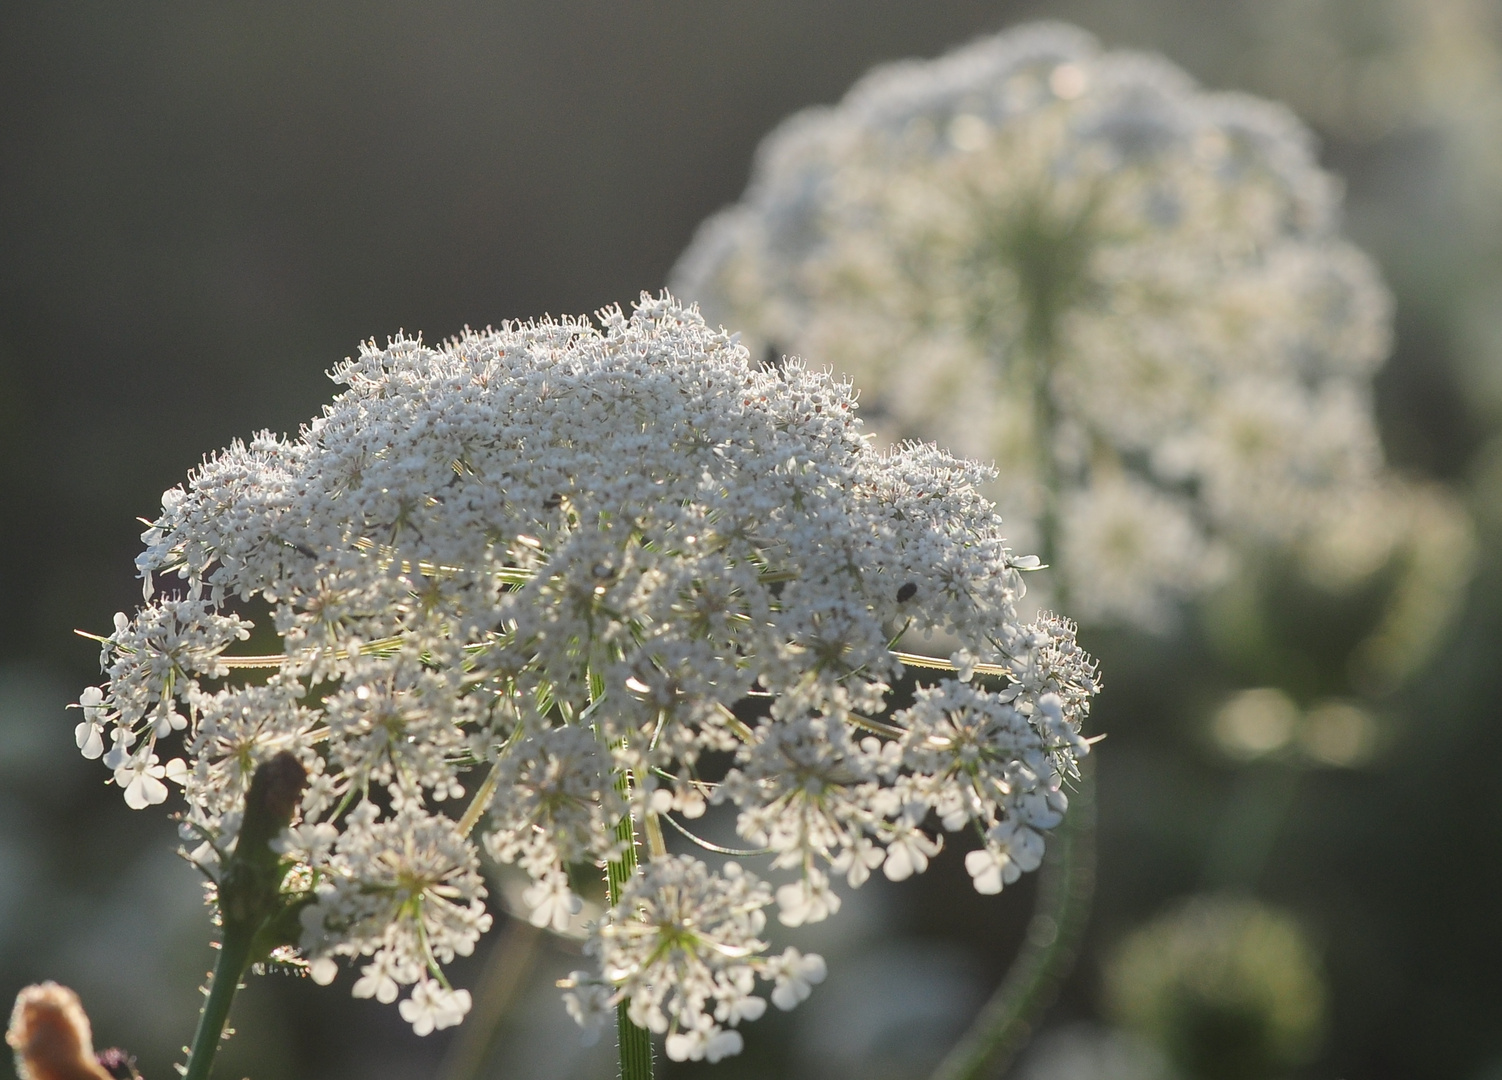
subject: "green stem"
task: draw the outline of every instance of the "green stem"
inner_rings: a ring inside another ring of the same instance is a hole
[[[616,789],[628,803],[628,808],[617,825],[616,834],[623,851],[621,857],[607,863],[606,878],[609,903],[613,907],[619,903],[625,886],[636,873],[638,865],[637,851],[638,841],[634,817],[629,808],[630,776],[623,770],[616,778]],[[650,1033],[630,1020],[626,1001],[617,1006],[617,1041],[620,1080],[653,1080],[653,1052]]]
[[[1248,768],[1240,774],[1213,834],[1202,877],[1202,887],[1207,890],[1254,890],[1276,845],[1278,835],[1294,802],[1301,776],[1297,768],[1278,762],[1265,762]]]
[[[263,961],[276,946],[295,942],[298,913],[311,896],[282,896],[279,888],[288,868],[269,844],[290,822],[307,779],[305,769],[291,753],[284,751],[257,766],[246,795],[244,815],[236,846],[219,880],[218,904],[222,929],[222,942],[183,1080],[207,1080],[239,981],[253,962]]]
[[[1049,848],[1041,868],[1034,912],[1027,927],[1023,947],[992,997],[985,1004],[963,1037],[934,1071],[930,1080],[974,1080],[982,1076],[1000,1076],[1027,1042],[1041,1013],[1053,1002],[1064,979],[1072,968],[1090,909],[1095,877],[1095,799],[1093,762],[1082,762],[1081,779],[1066,818]]]
[[[231,1004],[249,962],[251,947],[251,935],[226,931],[211,978],[209,994],[200,1016],[183,1080],[207,1080],[228,1016]]]
[[[1093,761],[1081,761],[1081,777],[1071,807],[1043,859],[1033,913],[1026,929],[1023,946],[999,985],[960,1040],[935,1070],[932,1080],[969,1080],[1002,1074],[1029,1039],[1041,1014],[1052,1002],[1075,960],[1091,906],[1095,879],[1095,790]],[[1031,383],[1042,504],[1039,508],[1040,554],[1045,565],[1053,568],[1054,603],[1060,611],[1066,607],[1068,584],[1057,565],[1059,476],[1052,443],[1059,423],[1048,383],[1055,360],[1052,321],[1043,321],[1031,336],[1027,376]]]

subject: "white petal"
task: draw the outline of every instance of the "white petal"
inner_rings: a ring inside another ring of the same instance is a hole
[[[128,743],[121,737],[124,732],[123,728],[116,728],[116,735],[110,749],[103,758],[103,765],[112,770],[119,770],[129,758]]]
[[[681,1061],[689,1060],[695,1041],[692,1036],[681,1033],[669,1034],[665,1041],[665,1050],[670,1060]]]
[[[806,988],[800,993],[799,984],[795,982],[784,982],[775,986],[771,994],[772,1001],[780,1010],[787,1011],[792,1009],[809,995]]]
[[[165,802],[169,791],[161,780],[146,773],[138,773],[125,790],[125,801],[131,809],[140,809]]]
[[[966,868],[973,878],[974,887],[979,894],[990,895],[1001,893],[1003,884],[1000,864],[990,852],[983,850],[976,850],[967,854],[965,861]]]
[[[419,1003],[412,997],[401,1002],[399,1006],[399,1014],[412,1025],[415,1034],[419,1036],[425,1036],[434,1030],[434,1020],[431,1010],[424,1005]]]
[[[331,957],[324,956],[314,959],[310,966],[310,976],[316,984],[324,986],[331,984],[337,976],[338,968],[336,961]]]
[[[908,845],[899,842],[890,846],[884,865],[884,874],[890,880],[896,882],[905,880],[914,873],[914,854]]]
[[[75,732],[75,739],[82,755],[87,759],[93,760],[99,758],[103,753],[103,743],[100,728],[95,724],[86,721],[77,725]]]
[[[737,1020],[755,1021],[763,1015],[767,1004],[765,999],[755,996],[750,996],[736,1003],[734,1015]]]
[[[827,976],[827,964],[821,954],[812,953],[804,955],[800,968],[800,975],[803,980],[812,985],[821,984]]]
[[[705,1049],[705,1058],[712,1063],[717,1062],[726,1057],[738,1054],[742,1051],[744,1043],[740,1033],[732,1030],[722,1030],[710,1038]]]

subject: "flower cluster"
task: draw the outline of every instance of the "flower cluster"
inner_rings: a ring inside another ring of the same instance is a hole
[[[1018,544],[1042,550],[1081,616],[1153,626],[1162,622],[1173,601],[1218,579],[1236,543],[1298,544],[1320,528],[1330,493],[1373,483],[1382,461],[1370,404],[1370,376],[1387,353],[1389,300],[1370,261],[1338,235],[1338,185],[1317,166],[1307,133],[1284,109],[1246,96],[1204,93],[1164,60],[1102,52],[1078,30],[1040,25],[982,40],[933,62],[896,64],[873,71],[838,106],[799,113],[763,142],[745,199],[707,222],[675,270],[675,287],[759,349],[793,352],[837,365],[861,386],[866,415],[887,438],[936,437],[957,452],[998,461],[994,494]]]
[[[1089,748],[1079,731],[1098,681],[1067,619],[1017,616],[1023,584],[992,505],[977,492],[988,472],[922,444],[879,453],[861,433],[851,386],[795,363],[760,369],[733,340],[666,296],[587,320],[509,324],[432,347],[402,336],[336,368],[343,392],[293,439],[264,434],[214,455],[165,499],[139,559],[147,603],[102,641],[107,685],[84,692],[79,747],[106,760],[134,808],[166,800],[169,781],[183,785],[185,849],[212,878],[229,863],[250,778],[260,763],[290,753],[307,773],[297,819],[277,841],[303,898],[301,949],[318,981],[333,980],[341,955],[363,964],[355,995],[395,1001],[420,1033],[460,1021],[470,1002],[441,972],[489,927],[478,850],[527,872],[532,922],[562,927],[580,904],[568,872],[579,864],[624,866],[622,838],[640,829],[650,840],[646,865],[615,894],[589,945],[599,970],[576,976],[568,1006],[582,1020],[616,1004],[666,1039],[673,1057],[719,1057],[740,1048],[734,1026],[764,1010],[755,980],[769,980],[774,1004],[791,1008],[823,974],[823,960],[792,951],[770,958],[758,936],[774,898],[785,924],[816,921],[839,908],[830,871],[856,886],[878,867],[894,880],[922,870],[940,844],[928,819],[972,831],[984,854],[970,869],[985,892],[1031,868],[1066,803],[1061,787]],[[660,820],[697,818],[711,801],[735,806],[742,836],[771,850],[791,880],[774,889],[735,867],[720,873],[662,846]],[[956,647],[954,673],[901,710],[887,706],[888,690],[905,669],[899,638],[937,634]],[[262,658],[229,651],[252,632],[245,602],[267,607],[282,651]],[[163,765],[161,743],[180,738],[183,755]],[[176,577],[182,594],[160,597],[157,587]]]
[[[717,1060],[740,1051],[743,1038],[732,1028],[742,1020],[755,1020],[765,1012],[766,1001],[753,993],[758,976],[774,983],[770,997],[779,1008],[790,1009],[809,996],[812,986],[825,978],[825,962],[815,954],[804,956],[791,946],[778,957],[762,956],[767,943],[758,939],[771,898],[769,888],[733,861],[717,876],[695,857],[669,856],[652,861],[627,887],[624,900],[631,917],[608,920],[586,948],[601,961],[602,978],[575,971],[568,982],[567,1006],[580,1025],[594,1032],[606,1021],[613,998],[623,994],[630,1000],[628,1016],[639,1026],[655,1031],[669,1030],[670,1018],[681,1021],[667,1037],[666,1050],[674,1060]]]

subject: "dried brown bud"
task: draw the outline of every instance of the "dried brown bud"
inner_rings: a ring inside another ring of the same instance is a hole
[[[307,779],[306,770],[293,754],[284,750],[261,764],[255,771],[247,797],[244,821],[241,833],[241,843],[267,843],[290,823]]]
[[[307,779],[306,770],[293,754],[283,751],[256,767],[246,799],[244,816],[235,850],[219,883],[218,900],[226,934],[241,933],[252,936],[284,906],[277,893],[286,869],[270,844],[291,822]]]
[[[51,981],[23,988],[17,996],[6,1039],[15,1052],[16,1071],[21,1080],[111,1080],[111,1076],[95,1061],[90,1023],[78,997],[71,989]]]

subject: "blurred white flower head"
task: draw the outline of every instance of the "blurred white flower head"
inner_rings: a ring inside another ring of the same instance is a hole
[[[1018,547],[1042,550],[1079,617],[1160,626],[1174,603],[1220,578],[1237,544],[1300,544],[1322,527],[1332,493],[1374,486],[1383,464],[1371,408],[1370,378],[1388,352],[1389,299],[1370,260],[1339,236],[1339,185],[1317,166],[1308,132],[1282,107],[1242,95],[1205,93],[1163,59],[1102,51],[1081,31],[1045,24],[986,38],[934,61],[897,63],[872,71],[838,105],[797,114],[763,142],[744,200],[706,223],[676,268],[674,287],[757,349],[798,354],[852,375],[868,419],[886,439],[933,438],[956,452],[997,462],[993,494]]]
[[[1182,1076],[1258,1077],[1287,1075],[1316,1053],[1325,1022],[1326,991],[1318,956],[1296,919],[1283,911],[1245,896],[1201,895],[1185,899],[1121,942],[1105,966],[1105,1010],[1120,1026],[1153,1042]]]
[[[1089,748],[1079,732],[1098,680],[1067,619],[1017,616],[1023,586],[994,509],[978,492],[987,470],[921,444],[878,453],[861,434],[850,385],[794,364],[763,370],[730,338],[666,296],[587,320],[510,324],[432,347],[401,336],[335,368],[344,391],[293,439],[263,434],[208,458],[184,486],[168,492],[139,559],[148,602],[103,641],[107,685],[84,692],[78,742],[84,756],[103,756],[133,807],[160,802],[180,783],[188,857],[213,877],[233,850],[249,783],[259,764],[289,752],[307,772],[297,818],[276,845],[298,864],[286,887],[304,890],[301,948],[317,981],[334,980],[339,956],[360,963],[354,994],[394,1002],[420,1034],[460,1022],[470,1003],[442,974],[490,925],[477,847],[527,873],[533,923],[563,928],[579,907],[568,869],[620,859],[627,812],[649,835],[662,816],[697,817],[711,800],[735,805],[742,837],[769,849],[790,880],[776,890],[734,864],[722,872],[656,845],[587,944],[599,967],[572,978],[568,1010],[586,1024],[624,1003],[635,1022],[663,1035],[671,1057],[716,1059],[741,1048],[735,1025],[762,1014],[761,979],[779,1008],[796,1006],[825,975],[818,955],[767,955],[761,932],[774,897],[787,924],[820,920],[839,908],[830,873],[856,887],[879,867],[894,880],[922,870],[941,842],[924,827],[930,812],[975,836],[988,861],[976,885],[991,892],[1033,866],[1067,803],[1061,787]],[[904,663],[893,649],[904,632],[958,641],[965,669],[894,711],[885,700]],[[234,607],[256,598],[269,612],[281,652],[263,659],[231,654],[253,627]],[[698,771],[706,750],[729,755],[722,784]],[[181,740],[183,757],[159,764],[161,743]],[[158,596],[159,580],[175,577],[182,594]]]

